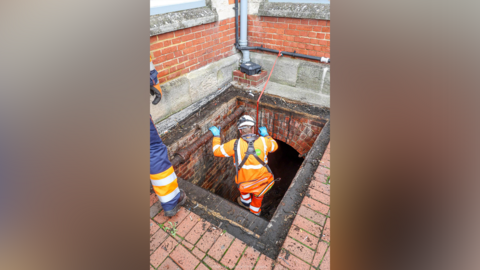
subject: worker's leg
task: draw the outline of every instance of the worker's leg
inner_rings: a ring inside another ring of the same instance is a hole
[[[251,200],[251,195],[249,193],[245,193],[239,192],[241,193],[240,198],[241,203],[246,207],[248,208],[250,206]]]
[[[261,206],[263,198],[263,196],[258,197],[252,194],[251,193],[251,197],[250,210],[251,212],[257,215],[260,215],[261,210]]]
[[[176,214],[180,207],[185,201],[186,196],[184,191],[178,188],[177,178],[172,165],[169,160],[167,149],[160,138],[156,129],[151,119],[150,124],[150,176],[152,185],[155,192],[158,197],[165,212],[165,215],[172,216]]]

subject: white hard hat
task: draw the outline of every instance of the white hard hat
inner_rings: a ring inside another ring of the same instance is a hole
[[[253,118],[248,115],[244,115],[240,117],[237,123],[238,130],[248,126],[251,127],[253,127],[255,124],[255,122]]]

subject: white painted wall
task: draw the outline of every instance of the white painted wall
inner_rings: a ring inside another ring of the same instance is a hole
[[[216,9],[219,16],[219,21],[221,21],[225,19],[233,18],[235,15],[235,11],[233,10],[234,4],[229,5],[227,0],[211,0],[212,4],[212,7]],[[264,1],[265,0],[248,0],[248,14],[249,14],[253,15],[258,13],[258,11],[260,3]],[[240,14],[240,9],[239,11],[239,16]]]

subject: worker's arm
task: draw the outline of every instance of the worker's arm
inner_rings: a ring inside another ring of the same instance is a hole
[[[230,157],[234,155],[234,144],[235,140],[232,140],[224,144],[221,144],[221,138],[219,137],[214,137],[213,140],[213,150],[214,156],[221,157]]]
[[[235,139],[230,141],[225,144],[221,144],[220,131],[217,127],[214,126],[208,129],[212,132],[213,136],[214,134],[213,143],[213,150],[214,156],[221,157],[229,157],[234,155],[234,143]]]
[[[270,136],[265,136],[267,137],[264,137],[267,142],[267,147],[269,147],[268,151],[270,152],[268,153],[274,152],[278,149],[278,145],[276,141]],[[268,142],[270,142],[270,145],[268,145]]]
[[[267,149],[269,153],[274,152],[278,149],[278,145],[274,139],[268,134],[266,127],[260,127],[259,130],[259,134],[265,138]]]

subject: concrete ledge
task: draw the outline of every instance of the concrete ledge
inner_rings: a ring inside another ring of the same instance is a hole
[[[264,93],[281,97],[284,97],[288,99],[299,101],[310,104],[319,106],[324,107],[330,108],[330,96],[325,94],[317,93],[300,88],[281,84],[270,81],[267,86]],[[251,90],[259,92],[263,89],[264,84],[263,84],[256,88],[251,87]],[[236,86],[235,82],[231,83]]]
[[[274,71],[272,74],[270,80],[271,81],[295,87],[297,82],[298,70],[299,66],[303,61],[286,57],[282,57],[277,60]],[[250,55],[251,61],[258,64],[269,73],[271,70],[275,61],[276,57],[275,55],[253,52],[251,52]]]
[[[264,2],[260,4],[258,12],[258,16],[284,17],[295,18],[304,18],[313,19],[330,20],[330,4],[317,4],[295,3],[285,3],[277,2],[273,3],[269,2]]]
[[[151,104],[154,97],[150,96],[150,113],[155,124],[171,115],[184,109],[192,104],[204,98],[217,91],[222,89],[233,80],[233,72],[238,66],[242,54],[238,53],[198,69],[160,85],[162,89],[163,95],[162,100],[156,105]]]
[[[169,13],[150,16],[150,36],[153,36],[182,29],[193,27],[199,25],[215,22],[218,20],[218,15],[216,11],[211,9],[208,7],[203,7],[201,8],[192,9]]]
[[[285,97],[290,99],[322,106],[330,107],[329,96],[330,98],[330,65],[286,57],[282,57],[277,60],[274,72],[272,73],[269,84],[267,85],[266,92],[275,95]],[[261,65],[263,69],[270,73],[272,67],[276,57],[276,55],[253,52],[250,55],[252,63],[253,62]],[[257,91],[263,89],[264,82],[256,87],[251,88]],[[233,84],[237,86],[235,81]]]

